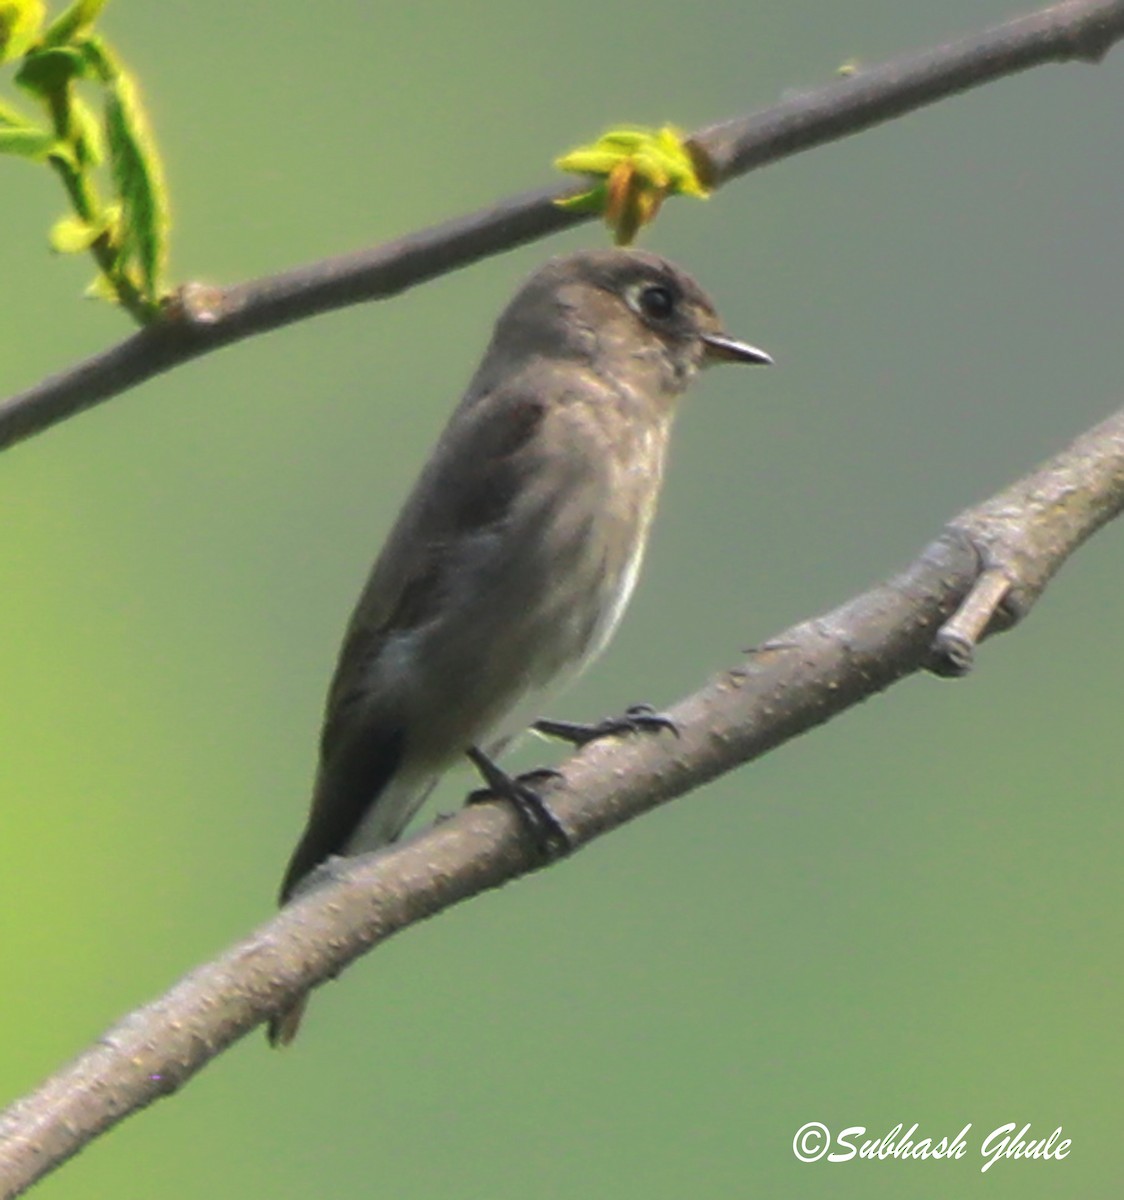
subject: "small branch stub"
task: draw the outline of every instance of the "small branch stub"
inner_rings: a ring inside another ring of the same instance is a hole
[[[1013,582],[1004,570],[992,567],[981,572],[973,587],[958,609],[938,632],[934,640],[934,652],[937,657],[936,673],[954,676],[966,675],[973,667],[975,648],[995,618],[1002,603],[1011,590]]]

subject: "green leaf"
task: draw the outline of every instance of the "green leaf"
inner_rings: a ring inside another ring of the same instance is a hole
[[[35,94],[44,97],[56,94],[75,79],[85,77],[90,73],[85,57],[79,50],[69,47],[62,47],[42,50],[34,50],[27,55],[15,77],[16,83]]]
[[[37,38],[45,13],[42,0],[0,0],[0,62],[21,56]]]
[[[601,214],[605,209],[608,191],[606,184],[600,184],[592,189],[574,196],[562,198],[555,201],[556,206],[573,212],[593,214]]]
[[[85,67],[85,74],[87,78],[109,83],[119,74],[120,70],[107,46],[97,36],[90,36],[73,42],[70,48],[82,57]]]
[[[76,154],[73,146],[64,141],[55,139],[49,151],[48,157],[63,163],[75,174],[80,170]]]
[[[51,23],[43,35],[42,41],[45,46],[57,46],[73,41],[79,36],[87,33],[104,7],[107,0],[77,0],[73,4]]]
[[[9,154],[35,161],[43,161],[58,149],[58,144],[53,134],[33,128],[0,128],[0,153]]]
[[[75,95],[70,100],[71,134],[77,160],[80,165],[93,167],[98,165],[104,160],[104,148],[101,124],[98,118],[86,103],[79,97]]]
[[[105,223],[91,224],[76,216],[68,215],[57,221],[50,232],[49,238],[52,249],[59,253],[82,253],[105,231]]]
[[[120,71],[110,83],[106,103],[106,125],[110,165],[122,211],[122,242],[128,257],[135,260],[140,270],[145,298],[154,302],[159,297],[165,260],[169,215],[162,169],[134,84],[127,74]]]
[[[0,126],[7,126],[21,128],[26,128],[31,126],[29,119],[14,109],[0,102]]]
[[[103,273],[99,273],[87,288],[84,293],[86,297],[106,301],[110,303],[119,304],[121,299],[117,289],[112,280]]]

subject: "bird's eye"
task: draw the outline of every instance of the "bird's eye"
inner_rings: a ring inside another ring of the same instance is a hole
[[[667,287],[659,285],[650,285],[641,289],[638,296],[639,309],[643,315],[653,320],[662,321],[667,319],[673,315],[675,308],[675,297]]]

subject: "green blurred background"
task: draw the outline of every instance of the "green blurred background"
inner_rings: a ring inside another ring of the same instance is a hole
[[[126,1197],[729,1197],[1115,1196],[1119,1183],[1122,738],[1121,533],[1110,528],[1074,559],[1020,632],[988,644],[967,682],[919,678],[546,873],[469,904],[392,942],[318,995],[300,1043],[283,1055],[250,1037],[171,1100],[131,1120],[40,1186],[44,1200]],[[269,916],[278,875],[302,823],[323,694],[344,621],[386,527],[514,286],[549,253],[605,241],[594,225],[447,277],[393,301],[320,318],[190,364],[6,454],[0,468],[2,814],[0,818],[0,1100],[17,1097],[129,1010]],[[765,170],[701,203],[672,203],[644,243],[689,267],[717,298],[730,329],[775,353],[775,371],[711,373],[686,405],[645,579],[615,645],[556,714],[592,718],[638,700],[669,704],[750,645],[897,570],[961,507],[990,494],[1120,404],[1124,53],[1097,67],[1042,68]],[[141,79],[166,159],[175,208],[174,277],[230,282],[382,240],[548,180],[552,155],[619,122],[706,124],[830,80],[837,68],[931,45],[1026,10],[1010,0],[627,3],[383,5],[114,0],[102,24]],[[0,392],[7,394],[115,341],[130,328],[120,313],[81,301],[87,262],[48,258],[44,233],[63,205],[47,171],[3,160],[5,325],[0,338]],[[791,1138],[809,1120],[886,1132],[900,1120],[936,1137],[974,1123],[964,1162],[798,1165]],[[1064,1163],[1002,1163],[980,1175],[980,1137],[1008,1120],[1074,1139]],[[449,808],[471,783],[466,772],[442,793]]]

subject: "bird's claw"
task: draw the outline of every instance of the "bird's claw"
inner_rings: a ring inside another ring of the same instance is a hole
[[[505,800],[512,805],[541,856],[548,861],[564,856],[572,849],[572,841],[568,833],[546,802],[535,789],[534,785],[562,777],[561,772],[548,768],[540,768],[515,777],[510,776],[479,751],[469,751],[469,756],[483,777],[487,786],[469,793],[466,803],[475,804],[498,799]]]
[[[678,736],[678,727],[670,717],[647,704],[638,704],[630,707],[620,716],[607,718],[595,723],[588,724],[553,720],[540,720],[532,727],[542,734],[582,746],[605,737],[625,734],[655,732],[667,730]]]

